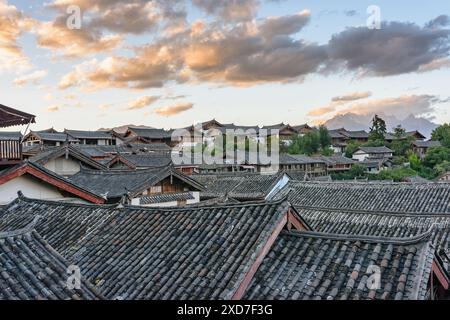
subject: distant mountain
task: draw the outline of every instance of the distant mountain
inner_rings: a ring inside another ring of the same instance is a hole
[[[431,137],[432,132],[438,125],[427,119],[416,117],[412,114],[402,120],[401,120],[394,116],[383,114],[378,115],[386,121],[388,131],[392,131],[399,124],[408,131],[418,130],[427,137]],[[337,115],[323,124],[329,129],[334,129],[345,128],[349,130],[367,130],[370,128],[372,119],[373,119],[374,115],[362,115],[351,113]]]
[[[145,129],[152,129],[153,127],[142,125],[136,125],[128,124],[130,125],[125,125],[112,128],[103,128],[98,130],[101,131],[106,131],[113,130],[118,133],[120,134],[124,134],[128,129],[129,127],[133,127]]]

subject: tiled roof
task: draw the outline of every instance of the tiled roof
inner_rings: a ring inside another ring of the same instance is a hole
[[[110,132],[102,131],[90,131],[74,130],[70,130],[66,129],[65,132],[66,133],[73,137],[77,139],[101,139],[112,140],[113,138],[111,133]]]
[[[9,127],[19,125],[25,125],[31,123],[35,123],[35,116],[15,109],[0,104],[0,128]]]
[[[101,227],[94,230],[83,240],[78,243],[78,250],[74,250],[70,259],[84,271],[84,275],[108,298],[137,299],[231,299],[238,289],[277,225],[283,224],[290,204],[282,202],[175,209],[126,208],[118,210],[117,216]]]
[[[172,164],[172,160],[170,156],[146,154],[142,155],[142,154],[138,155],[134,154],[120,154],[121,158],[130,163],[137,168],[146,168],[165,167]]]
[[[352,131],[345,130],[341,131],[341,133],[350,139],[368,139],[369,137],[369,133],[363,130],[357,131]]]
[[[311,208],[297,208],[301,216],[306,220],[313,230],[325,233],[381,237],[402,238],[407,238],[414,237],[432,230],[432,242],[437,249],[446,249],[450,247],[450,214],[412,214],[404,212],[400,213],[392,213],[346,210]]]
[[[320,163],[325,164],[325,161],[321,159],[307,156],[305,155],[298,155],[284,154],[280,154],[279,161],[281,165],[288,165],[315,164]]]
[[[308,174],[304,171],[289,171],[285,173],[290,177],[291,180],[298,181],[305,181],[309,180],[309,178]]]
[[[380,153],[393,153],[394,151],[384,146],[380,146],[382,147],[359,147],[357,151],[360,150],[366,153],[373,154]]]
[[[201,193],[201,198],[214,198],[224,196],[230,197],[239,200],[251,200],[264,199],[280,180],[284,174],[266,175],[238,173],[239,174],[221,175],[223,174],[209,175],[193,175],[192,178],[206,187],[206,190]]]
[[[130,143],[126,145],[134,152],[138,153],[157,152],[169,152],[172,150],[171,149],[168,145],[164,143],[161,143],[137,144]]]
[[[349,237],[336,235],[302,232],[289,233],[283,232],[278,238],[256,273],[244,298],[251,299],[287,299],[291,300],[304,299],[351,300],[360,299],[385,299],[408,300],[424,299],[426,295],[428,282],[434,255],[434,250],[428,239],[428,233],[413,239],[390,239],[359,237]],[[371,279],[376,279],[375,271],[379,272],[379,285]]]
[[[64,142],[68,141],[69,142],[78,142],[79,140],[68,135],[69,134],[63,133],[59,133],[39,132],[32,132],[29,134],[32,134],[39,138],[39,139],[47,141]]]
[[[140,204],[143,205],[162,203],[170,202],[187,200],[191,200],[195,199],[193,195],[189,192],[183,192],[181,193],[168,193],[158,194],[147,196],[141,197],[140,200]]]
[[[22,135],[21,132],[4,132],[0,131],[0,140],[5,141],[17,141],[22,139]]]
[[[92,230],[98,227],[112,215],[115,206],[106,205],[98,206],[91,205],[73,204],[64,202],[29,199],[21,195],[20,197],[7,206],[0,210],[0,232],[12,231],[23,228],[29,225],[38,217],[40,218],[34,227],[44,239],[49,242],[51,246],[64,255],[66,251],[75,245],[79,240],[83,238]]]
[[[202,186],[198,185],[198,183],[190,178],[176,171],[171,167],[159,167],[157,168],[138,170],[116,170],[104,171],[83,169],[78,173],[70,178],[70,180],[77,184],[96,191],[97,193],[105,196],[109,199],[114,198],[120,198],[123,196],[128,194],[132,197],[156,184],[171,175],[177,177],[196,188],[202,189]]]
[[[52,160],[66,155],[66,154],[81,162],[83,164],[92,168],[99,169],[99,170],[108,168],[97,161],[93,160],[87,155],[83,152],[80,152],[80,150],[77,146],[71,145],[62,145],[64,146],[46,148],[44,151],[38,153],[30,158],[29,159],[30,162],[37,163],[43,165]]]
[[[87,300],[102,299],[102,297],[93,287],[90,283],[81,278],[80,289],[72,289],[67,286],[69,276],[68,272],[70,264],[61,256],[34,230],[27,228],[26,229],[10,232],[0,233],[0,268],[1,272],[0,283],[0,300]]]
[[[62,190],[73,196],[86,200],[93,203],[104,203],[105,199],[94,190],[85,185],[79,184],[58,174],[51,171],[37,163],[26,161],[8,169],[0,172],[0,184],[3,184],[13,180],[25,174],[27,174],[41,181],[42,183],[51,185],[58,189]]]
[[[450,183],[429,183],[425,184],[405,183],[359,183],[337,182],[328,183],[322,182],[296,182],[290,181],[276,197],[284,198],[289,194],[289,199],[292,204],[297,207],[313,207],[375,211],[405,212],[418,213],[450,213]]]
[[[341,155],[334,155],[332,156],[318,156],[317,158],[322,160],[330,166],[341,165],[355,164],[357,162],[354,160]]]
[[[163,129],[147,128],[139,128],[129,127],[129,130],[136,134],[137,136],[149,139],[170,139],[171,137],[171,132],[167,131]]]

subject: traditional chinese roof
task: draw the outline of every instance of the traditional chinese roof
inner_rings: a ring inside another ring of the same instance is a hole
[[[446,249],[450,247],[450,215],[446,213],[435,214],[423,213],[419,215],[415,213],[401,212],[396,213],[390,212],[380,212],[360,211],[348,209],[302,208],[297,207],[298,212],[308,223],[314,230],[325,233],[368,236],[379,237],[404,238],[409,238],[417,236],[431,230],[431,240],[436,248],[441,249]]]
[[[111,133],[110,132],[102,131],[92,131],[72,130],[66,129],[63,131],[72,137],[78,139],[97,139],[112,140],[113,138]]]
[[[316,158],[321,160],[325,162],[328,166],[345,165],[349,165],[357,163],[358,162],[354,160],[341,155],[334,155],[330,156],[317,156]]]
[[[44,141],[61,142],[68,142],[70,143],[79,142],[79,140],[68,135],[69,134],[63,133],[46,132],[44,131],[41,132],[37,131],[32,131],[26,136],[24,140],[28,139],[28,137],[33,136],[37,137],[39,139]]]
[[[0,140],[3,141],[19,141],[22,139],[22,135],[21,132],[4,132],[0,131]]]
[[[269,300],[274,299],[294,300],[301,299],[353,300],[368,299],[420,300],[425,298],[427,293],[427,285],[435,252],[429,240],[429,233],[410,239],[391,239],[323,234],[310,232],[283,232],[278,238],[256,273],[244,298]]]
[[[83,169],[78,173],[71,177],[70,180],[79,185],[84,186],[98,193],[103,195],[109,199],[116,199],[126,195],[133,197],[168,177],[172,176],[181,180],[198,190],[204,189],[199,183],[187,176],[175,170],[171,167],[159,167],[157,168],[138,170],[116,170],[104,171]]]
[[[325,164],[325,161],[319,158],[311,157],[310,157],[306,155],[298,155],[284,154],[280,154],[279,161],[280,165],[293,165],[314,164],[319,164],[317,163]]]
[[[35,116],[15,109],[5,106],[0,104],[0,128],[15,126],[20,125],[25,125],[31,123],[35,123]]]
[[[104,203],[105,199],[94,190],[59,175],[34,162],[27,161],[0,172],[0,185],[8,182],[26,174],[30,175],[35,178],[41,180],[44,184],[48,184],[71,195],[93,203]]]
[[[117,158],[113,159],[112,162],[116,161],[119,159],[123,160],[126,163],[130,164],[131,167],[136,168],[148,168],[165,167],[171,165],[172,163],[170,156],[163,155],[141,154],[119,154]]]
[[[137,136],[148,139],[170,139],[171,137],[171,132],[167,131],[163,129],[149,128],[143,128],[129,127],[128,131],[133,133]]]
[[[0,300],[95,300],[103,298],[83,276],[80,279],[80,284],[79,288],[70,288],[67,286],[69,278],[69,268],[70,264],[55,250],[31,227],[20,230],[0,233],[0,268],[1,272],[0,283]]]
[[[345,129],[339,131],[340,133],[350,139],[368,139],[369,137],[369,133],[363,130],[355,131],[350,131]]]
[[[265,199],[283,177],[284,173],[273,175],[263,175],[248,173],[237,173],[228,175],[218,174],[207,174],[193,175],[192,178],[206,187],[205,191],[201,192],[201,198],[204,199],[215,198],[225,196],[233,198],[242,201]]]
[[[0,232],[7,232],[21,229],[26,227],[36,220],[34,228],[51,246],[63,255],[81,239],[94,229],[100,226],[114,214],[115,205],[99,205],[79,204],[56,201],[52,201],[31,199],[19,194],[18,198],[8,205],[0,209]]]
[[[394,151],[384,146],[380,146],[382,147],[359,147],[355,152],[359,151],[360,150],[364,152],[364,153],[373,154],[378,154],[393,153]]]
[[[155,204],[171,202],[182,201],[193,200],[195,199],[191,192],[182,192],[180,193],[167,193],[151,195],[145,196],[140,198],[140,205],[144,205]]]
[[[415,147],[424,148],[440,147],[441,145],[442,144],[438,141],[431,141],[433,140],[428,141],[416,140],[418,141],[414,141],[413,144]]]
[[[146,210],[135,208],[120,212],[118,216],[100,229],[96,229],[84,240],[79,243],[79,250],[74,252],[75,262],[83,270],[85,275],[107,298],[140,299],[230,299],[236,294],[277,225],[284,225],[286,215],[289,207],[285,201],[267,204],[235,205],[208,208],[162,209]]]
[[[369,183],[347,182],[333,182],[329,183],[321,182],[298,182],[290,181],[276,197],[284,198],[288,196],[291,203],[297,207],[315,207],[341,209],[350,209],[368,211],[380,211],[422,213],[450,213],[450,183],[389,183],[379,182]]]
[[[83,152],[80,152],[80,150],[77,146],[69,145],[62,145],[64,146],[54,147],[48,148],[30,158],[29,161],[43,165],[50,161],[67,155],[77,160],[81,163],[94,169],[103,170],[107,169],[107,167],[97,161],[91,159],[88,155]]]

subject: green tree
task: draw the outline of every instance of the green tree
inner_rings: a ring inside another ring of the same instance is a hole
[[[317,131],[313,131],[308,133],[303,136],[298,136],[294,138],[292,144],[288,148],[288,154],[305,154],[310,155],[317,154],[319,151],[321,146],[320,141],[320,137]]]
[[[334,154],[334,150],[330,147],[328,147],[326,148],[321,150],[321,154],[324,156],[332,156]]]
[[[442,145],[443,146],[449,148],[450,148],[450,123],[445,123],[447,124],[442,125],[434,130],[432,134],[432,139],[436,141],[440,141]]]
[[[437,147],[433,148],[430,148],[425,156],[425,157],[423,161],[424,166],[429,167],[427,168],[433,169],[437,166],[445,162],[445,161],[449,161],[450,157],[450,148],[442,147]]]
[[[372,121],[372,126],[370,129],[369,140],[372,141],[384,141],[386,136],[387,130],[386,122],[381,118],[377,115],[375,115]]]
[[[394,150],[395,155],[402,158],[406,156],[408,152],[412,150],[412,142],[414,141],[414,137],[411,136],[409,137],[406,136],[406,130],[399,125],[394,130],[394,139],[390,145],[389,147],[393,150]]]
[[[347,145],[345,152],[345,156],[349,158],[351,158],[353,157],[353,153],[362,145],[361,143],[355,140],[350,140]]]
[[[360,177],[365,176],[366,171],[366,167],[360,164],[357,163],[352,166],[353,167],[349,170],[349,174],[353,177]]]
[[[408,153],[408,158],[410,165],[411,169],[415,170],[416,171],[420,171],[422,166],[420,158],[415,154],[411,152]]]
[[[328,149],[331,145],[332,139],[327,128],[323,125],[319,127],[318,131],[320,142],[320,143],[322,150],[324,150]]]
[[[405,180],[405,178],[417,176],[417,172],[416,171],[411,169],[412,168],[406,168],[398,167],[400,168],[396,168],[384,170],[379,173],[379,174],[370,176],[370,179],[377,180],[392,180],[396,182],[401,182]]]

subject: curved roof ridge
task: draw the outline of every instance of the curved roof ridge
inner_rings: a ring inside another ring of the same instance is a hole
[[[407,211],[403,212],[393,211],[388,211],[380,210],[376,211],[356,209],[344,208],[337,208],[315,206],[311,206],[295,205],[297,210],[307,210],[324,211],[328,211],[344,213],[361,214],[382,215],[386,215],[398,217],[412,217],[416,218],[421,217],[435,217],[433,216],[441,217],[445,217],[450,218],[450,213],[440,212],[433,213],[425,212],[426,213],[419,212]]]
[[[41,203],[70,206],[79,207],[88,207],[113,208],[117,205],[115,204],[104,204],[84,203],[80,203],[66,202],[59,200],[51,200],[39,199],[31,198],[26,196],[20,191],[18,191],[18,197],[7,205],[8,206],[20,201],[30,202]]]
[[[398,237],[379,237],[375,236],[353,235],[340,234],[319,232],[311,231],[284,231],[284,235],[285,234],[301,237],[317,238],[326,239],[348,241],[358,241],[375,243],[398,244],[407,245],[411,245],[416,244],[422,242],[430,242],[431,240],[433,230],[435,226],[434,225],[427,231],[423,233],[413,237],[406,237],[402,238]]]

